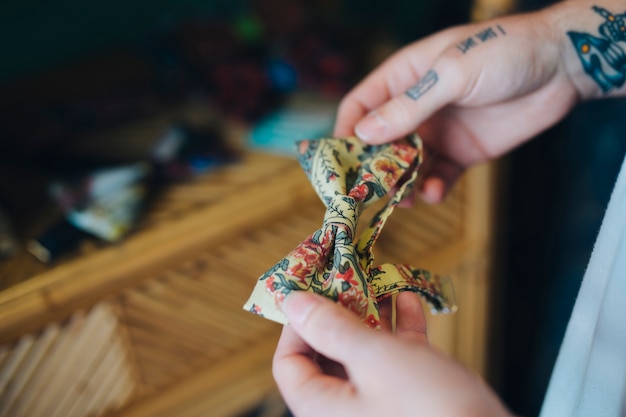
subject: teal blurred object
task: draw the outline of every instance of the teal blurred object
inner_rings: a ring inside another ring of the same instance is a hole
[[[305,107],[294,105],[288,105],[279,109],[258,122],[251,131],[248,138],[248,143],[251,148],[267,152],[291,156],[296,156],[296,142],[300,140],[330,136],[333,128],[336,108],[336,103],[318,101],[316,105],[309,105]]]

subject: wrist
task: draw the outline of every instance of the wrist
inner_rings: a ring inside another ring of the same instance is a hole
[[[563,2],[539,12],[550,31],[550,39],[559,48],[562,69],[576,89],[581,100],[586,100],[610,96],[626,95],[624,84],[626,77],[626,43],[619,37],[623,35],[626,42],[626,31],[620,35],[620,17],[626,13],[624,4],[613,0],[607,1],[570,0]]]

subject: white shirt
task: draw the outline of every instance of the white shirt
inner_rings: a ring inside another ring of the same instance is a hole
[[[576,301],[550,382],[541,413],[541,417],[626,417],[626,163],[625,159],[615,186]]]

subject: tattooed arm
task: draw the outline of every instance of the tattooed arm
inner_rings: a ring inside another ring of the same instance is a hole
[[[626,79],[626,4],[615,2],[598,3],[594,2],[573,2],[564,4],[547,11],[554,21],[554,25],[561,32],[566,33],[567,37],[563,51],[563,59],[566,64],[566,69],[582,98],[598,98],[608,96],[624,95],[625,89],[621,88]]]
[[[335,136],[357,134],[364,141],[374,143],[390,141],[418,129],[431,153],[432,168],[423,184],[422,195],[425,200],[434,202],[442,199],[448,189],[466,167],[501,155],[556,123],[580,100],[624,94],[626,73],[626,4],[614,0],[584,1],[570,0],[538,12],[501,18],[488,22],[451,28],[407,46],[391,57],[367,77],[345,97],[339,108]]]

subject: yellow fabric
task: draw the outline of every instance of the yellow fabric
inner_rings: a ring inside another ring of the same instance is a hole
[[[437,312],[449,312],[455,309],[453,292],[449,281],[423,270],[404,265],[385,264],[375,267],[372,249],[386,220],[400,201],[407,195],[415,181],[422,158],[421,140],[416,135],[393,143],[377,146],[366,145],[357,138],[327,138],[298,142],[300,163],[327,209],[321,228],[306,239],[289,254],[259,278],[251,296],[244,308],[263,317],[285,324],[286,319],[281,310],[282,301],[290,291],[313,291],[339,302],[356,313],[367,324],[378,329],[380,325],[378,301],[400,291],[412,291],[420,293]],[[355,236],[359,217],[363,210],[387,195],[392,189],[396,190],[386,206],[376,214],[360,237]]]

